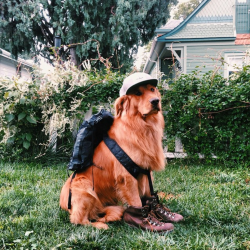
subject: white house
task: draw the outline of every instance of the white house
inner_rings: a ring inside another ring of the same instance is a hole
[[[31,78],[31,74],[30,73],[32,69],[33,63],[30,62],[26,60],[20,59],[16,60],[12,58],[11,53],[7,52],[7,51],[0,48],[0,76],[4,76],[7,77],[12,78],[13,76],[20,75],[21,78],[25,80]]]

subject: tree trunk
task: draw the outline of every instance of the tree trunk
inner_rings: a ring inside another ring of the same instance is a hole
[[[71,49],[70,47],[70,58],[72,62],[73,62],[76,67],[78,67],[79,64],[78,59],[76,52],[76,47],[72,47]]]

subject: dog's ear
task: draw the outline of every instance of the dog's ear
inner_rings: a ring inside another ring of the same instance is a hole
[[[115,115],[117,116],[121,116],[121,115],[123,111],[128,109],[129,101],[129,99],[127,95],[120,97],[117,99],[116,98],[115,105]]]

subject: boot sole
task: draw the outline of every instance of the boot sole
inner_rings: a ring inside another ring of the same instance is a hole
[[[126,222],[125,223],[132,228],[140,229],[144,231],[148,231],[157,233],[162,234],[166,234],[171,233],[175,230],[174,229],[165,231],[159,231],[155,230],[151,231],[150,229],[142,229],[141,227],[137,227],[133,225]]]

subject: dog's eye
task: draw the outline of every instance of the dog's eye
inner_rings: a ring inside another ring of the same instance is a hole
[[[143,95],[142,94],[139,90],[135,92],[135,95],[139,96]]]
[[[154,92],[156,90],[153,88],[151,88],[151,91]]]

